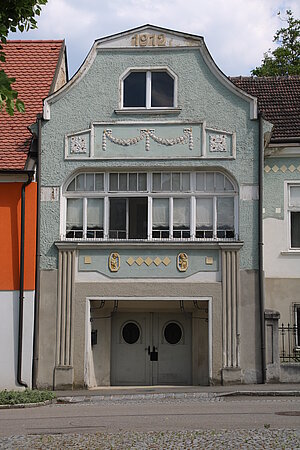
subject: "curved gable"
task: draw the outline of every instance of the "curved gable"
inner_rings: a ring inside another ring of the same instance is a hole
[[[202,57],[210,71],[218,80],[223,85],[231,92],[249,103],[250,113],[250,119],[257,119],[257,103],[256,98],[246,93],[231,82],[215,63],[208,50],[204,41],[203,37],[167,29],[148,24],[143,26],[102,38],[95,41],[86,59],[78,71],[74,76],[61,90],[45,99],[44,104],[44,120],[50,120],[50,106],[68,92],[86,75],[93,63],[98,52],[109,50],[114,51],[119,50],[135,50],[138,52],[145,50],[149,51],[182,50],[199,49]]]

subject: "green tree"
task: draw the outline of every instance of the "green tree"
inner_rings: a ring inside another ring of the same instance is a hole
[[[294,18],[291,10],[287,10],[285,20],[287,23],[287,28],[280,28],[276,33],[273,40],[278,46],[275,50],[264,53],[264,58],[260,67],[257,67],[251,71],[252,75],[260,77],[267,76],[300,75],[300,20]]]
[[[46,4],[48,0],[2,0],[0,4],[0,64],[5,62],[5,47],[2,45],[6,43],[7,37],[9,32],[15,32],[18,30],[22,32],[37,28],[37,22],[35,17],[40,15],[41,10],[41,6]],[[16,80],[7,76],[4,69],[0,67],[0,110],[5,108],[8,114],[12,116],[14,113],[15,109],[20,112],[25,112],[25,106],[22,100],[18,99],[18,93],[13,89],[12,85]]]

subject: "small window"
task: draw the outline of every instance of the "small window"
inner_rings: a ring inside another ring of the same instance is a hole
[[[174,78],[165,70],[163,71],[131,71],[123,81],[123,107],[138,108],[165,108],[174,106]]]
[[[169,322],[165,327],[164,331],[164,335],[166,342],[172,345],[178,344],[181,341],[182,337],[182,330],[179,324],[175,322]]]
[[[290,226],[290,245],[292,249],[300,248],[300,185],[289,185],[289,204]]]
[[[91,191],[96,192],[103,192],[104,188],[104,173],[83,173],[85,174],[80,174],[76,176],[70,183],[67,188],[67,191],[72,192],[72,191],[81,192]]]
[[[153,173],[152,182],[152,190],[155,192],[164,192],[168,191],[173,192],[186,192],[190,191],[190,173],[175,172],[169,173],[171,172],[162,172],[158,173]]]
[[[140,330],[137,324],[133,322],[127,322],[123,327],[122,332],[122,336],[124,340],[127,344],[133,344],[137,342],[139,340],[140,336]]]
[[[125,192],[129,191],[133,192],[142,191],[147,191],[147,173],[109,173],[109,191],[114,192]]]

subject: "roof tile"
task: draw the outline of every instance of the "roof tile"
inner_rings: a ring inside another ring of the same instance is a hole
[[[59,60],[60,53],[64,44],[63,40],[34,41],[22,40],[9,41],[3,46],[6,56],[6,62],[0,64],[8,76],[16,79],[13,88],[18,91],[18,98],[24,101],[26,110],[24,114],[16,112],[12,118],[3,110],[0,114],[0,169],[24,169],[28,154],[32,137],[28,127],[36,121],[36,115],[42,112],[43,104],[43,99],[49,95],[51,85]]]
[[[228,78],[237,86],[258,99],[258,108],[266,120],[270,121],[274,126],[272,134],[271,142],[291,140],[295,137],[298,141],[300,137],[300,76],[296,75],[295,76],[273,77],[232,77]]]

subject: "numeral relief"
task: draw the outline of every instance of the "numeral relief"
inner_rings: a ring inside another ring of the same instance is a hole
[[[163,34],[148,34],[146,33],[142,34],[137,34],[131,37],[131,44],[132,46],[141,47],[152,46],[156,47],[157,46],[159,47],[166,46],[166,36]]]

